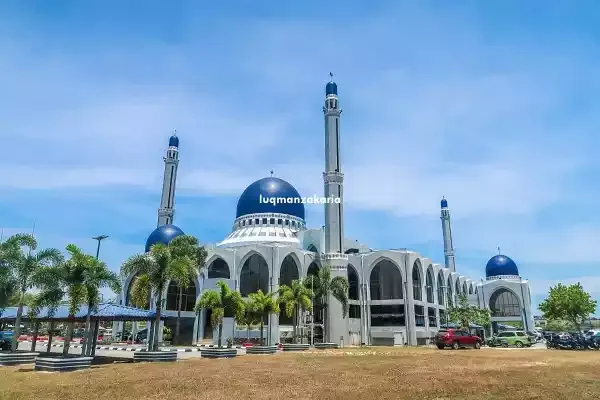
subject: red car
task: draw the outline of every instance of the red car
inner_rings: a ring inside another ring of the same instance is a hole
[[[483,341],[479,336],[473,335],[465,331],[457,329],[439,330],[435,338],[435,343],[439,350],[448,347],[457,350],[460,348],[471,348],[480,349],[481,345]]]

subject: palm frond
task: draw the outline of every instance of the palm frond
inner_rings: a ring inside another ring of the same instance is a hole
[[[29,248],[31,251],[35,251],[38,245],[37,241],[34,235],[25,233],[15,234],[10,236],[4,243],[10,246],[25,247]]]
[[[333,278],[330,285],[331,291],[332,296],[340,302],[342,306],[342,311],[344,319],[348,311],[348,286],[349,286],[347,278],[338,276]]]
[[[150,255],[142,254],[138,254],[132,256],[125,261],[121,267],[121,276],[125,278],[132,275],[143,274],[148,274],[152,271],[154,267],[155,261]]]
[[[145,309],[149,308],[149,300],[151,293],[152,287],[151,289],[150,279],[148,275],[145,274],[135,277],[131,289],[130,297],[131,301],[136,307]]]

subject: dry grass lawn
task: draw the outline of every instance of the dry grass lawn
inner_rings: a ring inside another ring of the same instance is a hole
[[[569,399],[600,399],[600,352],[588,351],[507,350],[491,349],[451,351],[452,350],[375,348],[284,354],[269,356],[245,356],[224,360],[190,359],[171,364],[115,364],[72,373],[38,373],[17,368],[0,368],[0,399],[68,400],[175,399],[245,400],[250,399],[320,399],[324,400],[409,399]]]

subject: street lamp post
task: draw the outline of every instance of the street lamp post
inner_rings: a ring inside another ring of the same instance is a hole
[[[91,238],[98,241],[96,257],[97,260],[99,258],[99,254],[101,241],[108,238],[110,236],[106,235],[101,235],[99,236]]]

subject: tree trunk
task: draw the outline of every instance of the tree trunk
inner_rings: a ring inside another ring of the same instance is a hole
[[[155,327],[153,334],[153,339],[151,351],[158,351],[158,345],[160,325],[161,310],[162,300],[162,287],[159,287],[157,302],[156,306]]]
[[[68,354],[71,340],[74,328],[74,322],[69,322],[67,328],[67,333],[65,338],[64,339],[63,356],[69,355]],[[75,315],[69,315],[69,319],[73,319]]]
[[[294,310],[293,323],[293,343],[296,344],[297,342],[297,330],[299,315],[298,310],[298,306],[296,305]]]
[[[180,322],[182,306],[183,289],[180,285],[179,290],[178,307],[178,311],[176,320],[175,335],[173,339],[173,344],[175,345],[179,345],[180,326]]]
[[[38,338],[40,322],[38,321],[35,322],[33,338],[31,348],[31,352],[34,352],[36,348],[37,338]]]
[[[322,306],[323,322],[323,337],[322,339],[324,343],[329,343],[330,341],[328,336],[329,332],[328,321],[328,305],[327,303],[324,299],[322,302],[323,308]]]
[[[89,341],[91,337],[92,336],[90,332],[91,328],[91,309],[92,307],[89,303],[86,317],[85,334],[84,336],[85,340],[82,346],[82,350],[81,355],[83,356],[87,354],[87,350],[91,345]]]
[[[223,324],[224,323],[220,322],[218,328],[218,348],[221,348],[222,346],[222,332]]]
[[[20,297],[19,295],[19,300],[17,312],[15,323],[11,352],[16,352],[18,348],[18,341],[20,334],[20,328],[22,317],[24,304],[23,303],[25,292],[25,290],[21,290]]]
[[[260,336],[260,340],[261,346],[264,346],[264,338],[263,334],[264,326],[264,321],[265,320],[261,319],[260,329],[261,333]]]
[[[251,341],[250,340],[250,331],[251,327],[249,324],[247,327],[247,342]]]
[[[46,353],[50,353],[52,342],[53,336],[54,322],[50,322],[49,324],[48,341],[47,346]]]

